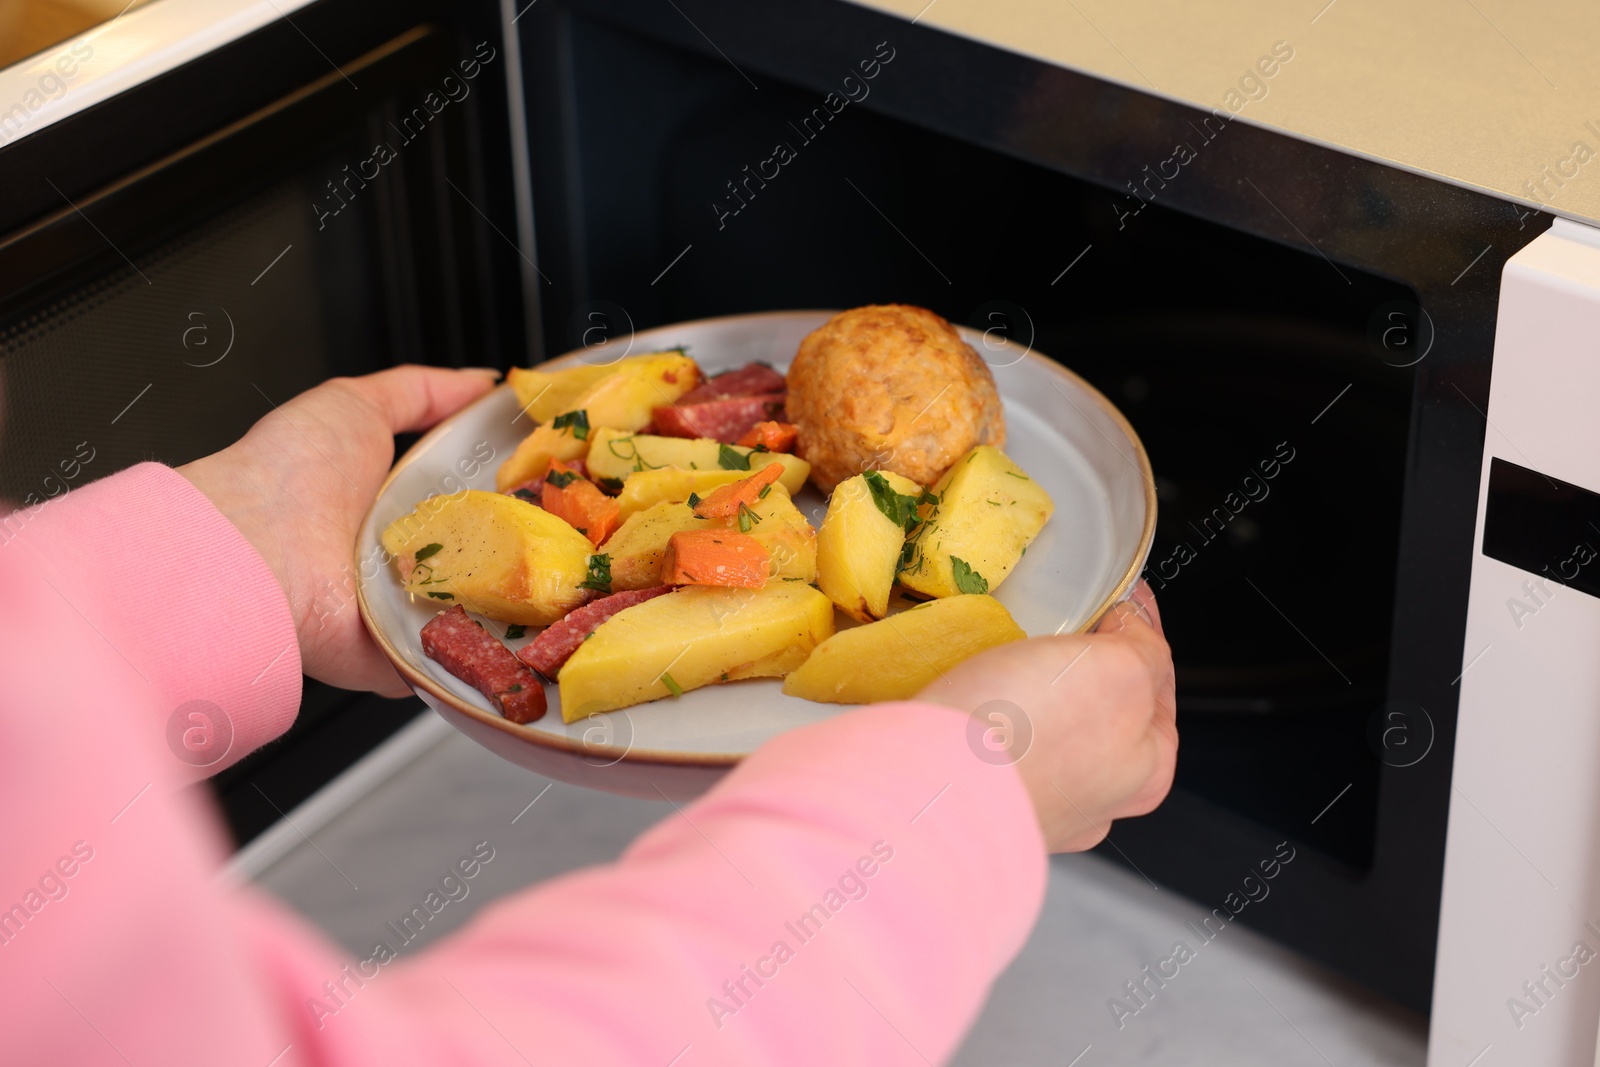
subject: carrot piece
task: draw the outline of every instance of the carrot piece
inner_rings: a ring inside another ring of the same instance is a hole
[[[724,518],[738,515],[741,508],[753,506],[761,497],[765,489],[780,478],[784,469],[781,464],[771,463],[758,472],[742,480],[718,487],[695,505],[693,510],[700,518]]]
[[[751,536],[730,529],[702,529],[673,533],[663,563],[662,579],[665,584],[688,584],[751,588],[760,588],[766,584],[770,571],[770,558],[766,549]]]
[[[763,447],[772,452],[792,452],[797,438],[797,427],[790,423],[770,420],[759,422],[741,437],[735,444],[742,447]]]
[[[566,521],[597,546],[601,545],[620,524],[620,506],[616,500],[608,496],[571,465],[557,460],[552,462],[543,484],[540,503],[545,510]]]

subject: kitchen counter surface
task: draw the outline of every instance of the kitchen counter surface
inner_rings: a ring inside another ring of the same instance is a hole
[[[954,1061],[962,1067],[1148,1065],[1195,1067],[1347,1067],[1423,1065],[1425,1038],[1424,1020],[1363,993],[1243,928],[1228,929],[1198,951],[1151,1001],[1117,1027],[1107,1003],[1145,966],[1170,953],[1174,942],[1199,943],[1184,923],[1199,920],[1206,910],[1092,854],[1055,858],[1045,912],[1025,949],[999,981],[977,1026]],[[386,921],[406,912],[425,894],[446,866],[486,839],[496,851],[463,900],[449,904],[418,938],[417,948],[463,925],[479,907],[564,871],[614,859],[638,832],[673,813],[668,804],[614,797],[539,777],[493,756],[428,713],[280,824],[236,860],[236,870],[280,896],[351,952],[370,947]]]
[[[1100,0],[855,0],[866,6],[1194,106],[1224,110],[1252,123],[1583,221],[1600,222],[1600,167],[1588,167],[1600,150],[1600,65],[1592,60],[1598,20],[1593,5],[1561,0],[1514,5],[1505,0],[1431,0],[1382,5],[1352,0],[1303,0],[1288,5],[1261,0],[1149,0],[1136,4]],[[1287,64],[1276,63],[1273,46],[1281,42],[1294,56]]]

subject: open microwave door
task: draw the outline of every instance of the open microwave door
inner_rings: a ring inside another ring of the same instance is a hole
[[[1600,362],[1594,355],[1600,328],[1600,230],[1559,219],[1552,228],[1509,259],[1504,270],[1484,447],[1453,771],[1428,1065],[1438,1067],[1491,1064],[1585,1067],[1595,1064],[1600,1003],[1600,499],[1600,442],[1594,414],[1600,409]]]

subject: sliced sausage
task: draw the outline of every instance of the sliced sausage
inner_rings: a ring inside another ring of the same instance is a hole
[[[596,600],[573,611],[547,628],[517,652],[517,657],[524,663],[553,680],[561,666],[600,624],[624,609],[671,591],[672,587],[666,585],[648,589],[617,592]]]
[[[711,400],[775,393],[786,391],[786,378],[765,363],[753,362],[742,368],[713,376],[678,399],[680,403],[693,404]]]
[[[420,632],[423,652],[456,677],[477,689],[499,708],[507,720],[520,724],[536,721],[547,711],[547,700],[539,677],[518,659],[502,642],[457,605],[431,619]]]
[[[681,401],[671,406],[655,408],[653,414],[657,433],[668,436],[699,438],[712,438],[731,445],[762,421],[784,421],[785,393],[769,393],[758,395],[720,399],[688,404]]]

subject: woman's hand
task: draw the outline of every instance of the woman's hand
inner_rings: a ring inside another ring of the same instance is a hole
[[[364,377],[332,379],[274,408],[231,447],[179,468],[179,472],[202,491],[259,551],[285,591],[293,614],[304,673],[332,685],[398,697],[410,691],[371,640],[359,617],[354,594],[354,544],[358,528],[393,462],[393,435],[427,428],[488,391],[498,374],[490,369],[454,370],[404,365]]]
[[[918,698],[979,714],[984,736],[1012,751],[998,754],[1002,763],[1014,757],[1051,852],[1090,849],[1107,835],[1112,819],[1149,813],[1166,796],[1173,779],[1177,747],[1173,666],[1152,591],[1141,581],[1130,600],[1111,609],[1094,634],[1045,637],[1009,643],[971,658],[925,689]]]

